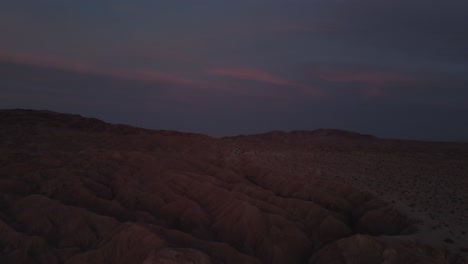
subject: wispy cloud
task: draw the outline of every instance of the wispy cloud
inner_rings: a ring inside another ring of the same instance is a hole
[[[428,80],[426,75],[418,72],[408,71],[361,65],[324,64],[326,65],[314,65],[306,67],[305,72],[307,81],[328,87],[328,94],[340,93],[344,87],[346,89],[346,93],[355,92],[366,98],[375,99],[385,97],[391,94],[395,94],[396,90],[400,91],[402,87],[419,87],[423,84],[427,84],[430,80]]]
[[[188,63],[196,61],[201,59],[199,55],[195,52],[189,51],[189,47],[181,46],[176,46],[168,47],[166,43],[166,45],[162,45],[128,42],[130,43],[126,43],[117,45],[110,50],[111,55],[120,57],[128,60],[145,61],[164,61],[176,63]]]
[[[155,71],[145,70],[108,69],[104,69],[90,64],[77,62],[66,62],[59,58],[22,53],[0,52],[0,60],[2,61],[20,64],[31,65],[39,67],[48,68],[82,74],[95,75],[125,80],[154,83],[162,83],[178,85],[193,86],[199,86],[209,88],[214,84],[205,81]]]
[[[74,63],[62,61],[62,60],[48,56],[43,56],[34,54],[26,53],[21,53],[4,51],[0,51],[0,60],[5,62],[9,62],[13,63],[31,65],[41,67],[50,68],[69,71],[77,73],[95,73],[95,69],[94,69],[89,65],[85,63],[80,63],[74,62]]]
[[[368,84],[381,86],[384,85],[399,83],[406,83],[418,81],[420,79],[414,75],[397,71],[365,69],[357,67],[343,67],[337,66],[335,67],[327,67],[323,68],[319,67],[314,67],[308,71],[312,76],[312,77],[321,81],[337,83],[362,84]]]
[[[285,79],[263,71],[261,70],[250,68],[217,68],[213,69],[206,70],[208,74],[226,77],[244,80],[247,80],[261,82],[276,85],[289,86],[302,87],[302,85],[298,83],[291,81]]]
[[[368,98],[373,99],[380,98],[385,96],[385,92],[382,88],[378,87],[369,87],[367,88],[363,88],[361,91],[364,96]]]
[[[33,54],[4,52],[0,52],[0,61],[25,65],[31,65],[36,67],[56,70],[84,75],[100,76],[117,80],[161,85],[160,84],[168,85],[174,88],[167,91],[167,95],[175,98],[187,95],[195,96],[194,93],[199,93],[202,91],[219,94],[229,94],[239,96],[246,96],[252,98],[270,98],[285,99],[285,97],[291,98],[299,96],[317,96],[321,95],[321,91],[313,87],[294,81],[254,68],[216,68],[207,70],[206,73],[211,76],[217,76],[262,83],[277,86],[282,86],[289,89],[281,90],[270,89],[264,86],[259,86],[254,83],[246,85],[242,85],[225,80],[227,79],[194,78],[156,71],[144,69],[135,70],[123,69],[102,68],[90,64],[77,62],[71,63],[59,58],[48,56],[41,56]],[[27,78],[31,81],[56,81],[59,76],[39,72],[34,73],[30,73]]]
[[[329,32],[334,31],[334,28],[329,26],[319,26],[299,25],[281,25],[283,26],[279,26],[271,27],[271,29],[275,32],[305,32],[312,33]]]
[[[66,62],[62,59],[48,56],[41,56],[33,54],[4,52],[0,52],[0,61],[25,65],[29,65],[44,69],[44,68],[85,75],[99,76],[109,78],[116,80],[158,85],[163,84],[170,86],[175,89],[169,89],[166,93],[174,98],[178,98],[188,95],[199,98],[195,94],[202,92],[229,94],[240,96],[257,97],[276,97],[275,93],[269,90],[253,86],[244,86],[231,83],[224,80],[212,80],[200,78],[194,78],[188,77],[146,69],[133,70],[125,69],[100,68],[90,64],[82,63],[74,63]],[[305,86],[258,70],[250,69],[217,69],[208,71],[212,74],[241,79],[252,80],[265,83],[292,87],[305,88]],[[37,71],[26,76],[21,76],[21,80],[38,81],[54,81],[63,77],[43,73],[42,71]],[[309,95],[315,94],[304,89],[303,93]]]
[[[282,86],[296,88],[296,92],[297,92],[303,95],[312,96],[317,96],[321,94],[319,90],[295,81],[292,81],[282,77],[278,76],[272,74],[259,69],[251,68],[213,68],[206,71],[208,74],[218,76],[229,78],[258,82],[279,86]]]

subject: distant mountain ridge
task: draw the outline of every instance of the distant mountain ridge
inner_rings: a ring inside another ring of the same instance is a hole
[[[92,131],[117,130],[123,133],[136,133],[136,131],[150,133],[160,133],[196,135],[202,136],[202,134],[196,133],[181,132],[169,130],[156,130],[136,127],[120,124],[110,124],[96,118],[90,118],[75,114],[68,114],[45,110],[17,109],[5,109],[0,111],[0,118],[3,118],[4,122],[8,122],[8,119],[13,119],[17,122],[29,122],[33,123],[48,122],[50,126],[69,126],[70,128],[85,129]],[[376,139],[376,136],[369,135],[338,129],[318,129],[314,130],[296,130],[287,132],[285,131],[273,131],[257,134],[241,135],[222,137],[225,138],[239,138],[243,137],[256,138],[261,138],[269,140],[273,140],[290,139],[294,138],[298,140],[308,139],[312,137],[336,137],[360,139]]]
[[[46,125],[50,127],[56,127],[76,129],[85,131],[96,132],[108,132],[124,134],[136,134],[140,133],[149,134],[164,134],[191,137],[197,136],[204,137],[210,137],[202,134],[183,132],[168,130],[156,130],[143,128],[122,124],[111,124],[95,118],[84,117],[77,114],[68,114],[45,110],[15,109],[6,109],[4,110],[0,110],[0,122],[6,124],[14,122],[19,124],[19,122],[26,123],[31,126],[36,125]]]
[[[377,139],[377,137],[375,136],[337,129],[317,129],[315,130],[296,130],[288,132],[282,131],[273,131],[265,133],[248,135],[243,135],[228,137],[226,138],[243,138],[243,137],[259,139],[267,140],[286,141],[292,142],[293,141],[305,141],[310,140],[314,138],[326,137],[337,138],[360,139]]]

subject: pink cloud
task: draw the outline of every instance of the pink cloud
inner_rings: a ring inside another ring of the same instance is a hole
[[[0,51],[0,60],[19,64],[23,64],[41,67],[51,68],[61,70],[65,70],[74,72],[79,73],[93,73],[93,69],[90,68],[90,66],[84,63],[77,63],[63,62],[59,59],[48,56],[42,56],[33,54],[23,53],[10,52]]]
[[[291,81],[286,79],[266,72],[258,69],[250,68],[216,68],[207,70],[207,74],[242,80],[261,82],[263,83],[281,86],[285,86],[297,88],[295,92],[303,95],[310,96],[317,96],[321,94],[319,90],[294,81]]]
[[[46,56],[41,56],[33,54],[5,52],[0,52],[0,60],[15,63],[76,73],[81,74],[101,76],[121,80],[136,82],[142,82],[152,84],[164,84],[173,85],[174,89],[167,90],[167,94],[174,98],[180,98],[186,96],[197,98],[201,97],[200,91],[208,91],[211,93],[228,94],[252,98],[270,98],[277,101],[283,101],[287,98],[294,98],[298,96],[316,96],[320,95],[320,91],[297,82],[293,81],[256,69],[248,68],[219,68],[206,71],[211,75],[226,77],[244,80],[249,80],[274,85],[289,87],[294,89],[279,91],[275,91],[264,86],[244,85],[237,83],[224,80],[207,80],[182,76],[178,75],[149,70],[137,70],[102,68],[90,64],[78,62],[70,62],[58,57]],[[47,81],[52,79],[55,80],[55,76],[45,75],[39,74],[27,77],[33,80]],[[23,75],[19,78],[25,78]]]
[[[316,81],[346,85],[347,84],[352,84],[356,85],[355,88],[362,96],[371,99],[381,98],[385,96],[389,89],[393,85],[409,84],[423,80],[416,74],[407,73],[399,71],[386,70],[336,65],[338,66],[331,66],[317,66],[307,70],[310,78]]]
[[[251,68],[219,68],[215,69],[208,69],[207,73],[214,75],[232,78],[238,79],[255,81],[272,84],[274,85],[293,86],[299,87],[302,86],[301,84],[287,80],[283,78],[276,76],[260,70]]]
[[[128,60],[131,59],[159,61],[163,60],[171,62],[179,62],[188,63],[200,60],[200,56],[196,53],[192,51],[190,51],[190,47],[174,45],[169,47],[168,46],[156,45],[141,43],[137,43],[131,42],[129,43],[119,44],[114,47],[110,49],[111,55],[116,56],[123,57]]]
[[[340,68],[336,69],[312,69],[312,75],[320,80],[329,82],[342,83],[356,83],[365,84],[380,85],[378,86],[394,83],[410,82],[417,81],[417,77],[407,74],[398,72],[386,71],[380,71],[357,69],[347,69]]]
[[[209,88],[213,86],[213,84],[207,81],[188,78],[159,72],[146,70],[131,71],[125,70],[120,70],[116,71],[110,71],[107,75],[112,77],[119,78],[136,81],[154,83],[166,83],[178,85],[189,86],[201,86]]]
[[[254,87],[240,86],[227,82],[198,79],[149,70],[105,69],[84,63],[74,63],[66,62],[62,59],[49,56],[40,56],[32,54],[5,52],[0,52],[0,60],[9,62],[59,70],[83,74],[102,76],[120,80],[148,83],[151,84],[163,84],[174,85],[176,89],[168,91],[175,99],[185,95],[195,96],[201,90],[253,97],[265,97],[276,96],[269,91],[264,89],[258,89]],[[296,86],[300,86],[299,84],[285,80],[275,76],[258,71],[242,71],[236,72],[248,80],[253,78],[259,81],[280,85]],[[55,78],[48,75],[37,74],[33,76],[29,76],[29,79],[46,81]],[[222,73],[223,69],[215,72]]]
[[[32,54],[21,53],[1,52],[0,50],[0,60],[14,63],[30,65],[72,72],[76,73],[96,75],[108,77],[125,80],[154,83],[163,83],[190,86],[204,86],[208,88],[212,87],[214,85],[206,81],[198,80],[160,72],[147,70],[134,70],[112,69],[105,69],[94,66],[90,64],[82,63],[65,62],[63,59],[56,58],[48,56],[40,56]]]
[[[374,99],[376,98],[380,98],[385,96],[385,93],[383,89],[378,87],[370,87],[372,88],[367,88],[362,91],[363,95],[368,98]]]
[[[280,26],[272,27],[272,30],[278,32],[316,32],[314,33],[323,32],[329,32],[335,30],[331,27],[323,26],[316,26],[298,25],[282,25],[284,26]]]

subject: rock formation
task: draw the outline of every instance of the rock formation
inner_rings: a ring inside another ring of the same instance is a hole
[[[463,263],[462,255],[402,237],[416,233],[416,223],[388,202],[378,198],[375,193],[342,180],[339,176],[348,173],[340,169],[344,158],[360,155],[369,148],[387,155],[399,155],[409,144],[393,141],[388,143],[374,137],[336,131],[301,132],[297,135],[287,135],[286,141],[279,135],[212,138],[204,135],[142,129],[121,125],[111,125],[98,120],[44,111],[2,110],[0,117],[0,263],[250,263]],[[411,143],[417,151],[445,148],[452,159],[465,157],[468,147]],[[320,167],[306,159],[326,160],[337,166]],[[375,162],[370,158],[363,158],[363,162]],[[327,176],[334,172],[330,168],[338,170],[333,177]]]

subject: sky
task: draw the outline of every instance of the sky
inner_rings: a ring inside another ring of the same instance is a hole
[[[111,123],[123,123],[146,128],[174,130],[220,136],[261,133],[276,130],[311,130],[321,128],[336,128],[391,138],[468,142],[468,0],[143,0],[0,0],[0,108],[44,109],[98,118]]]

